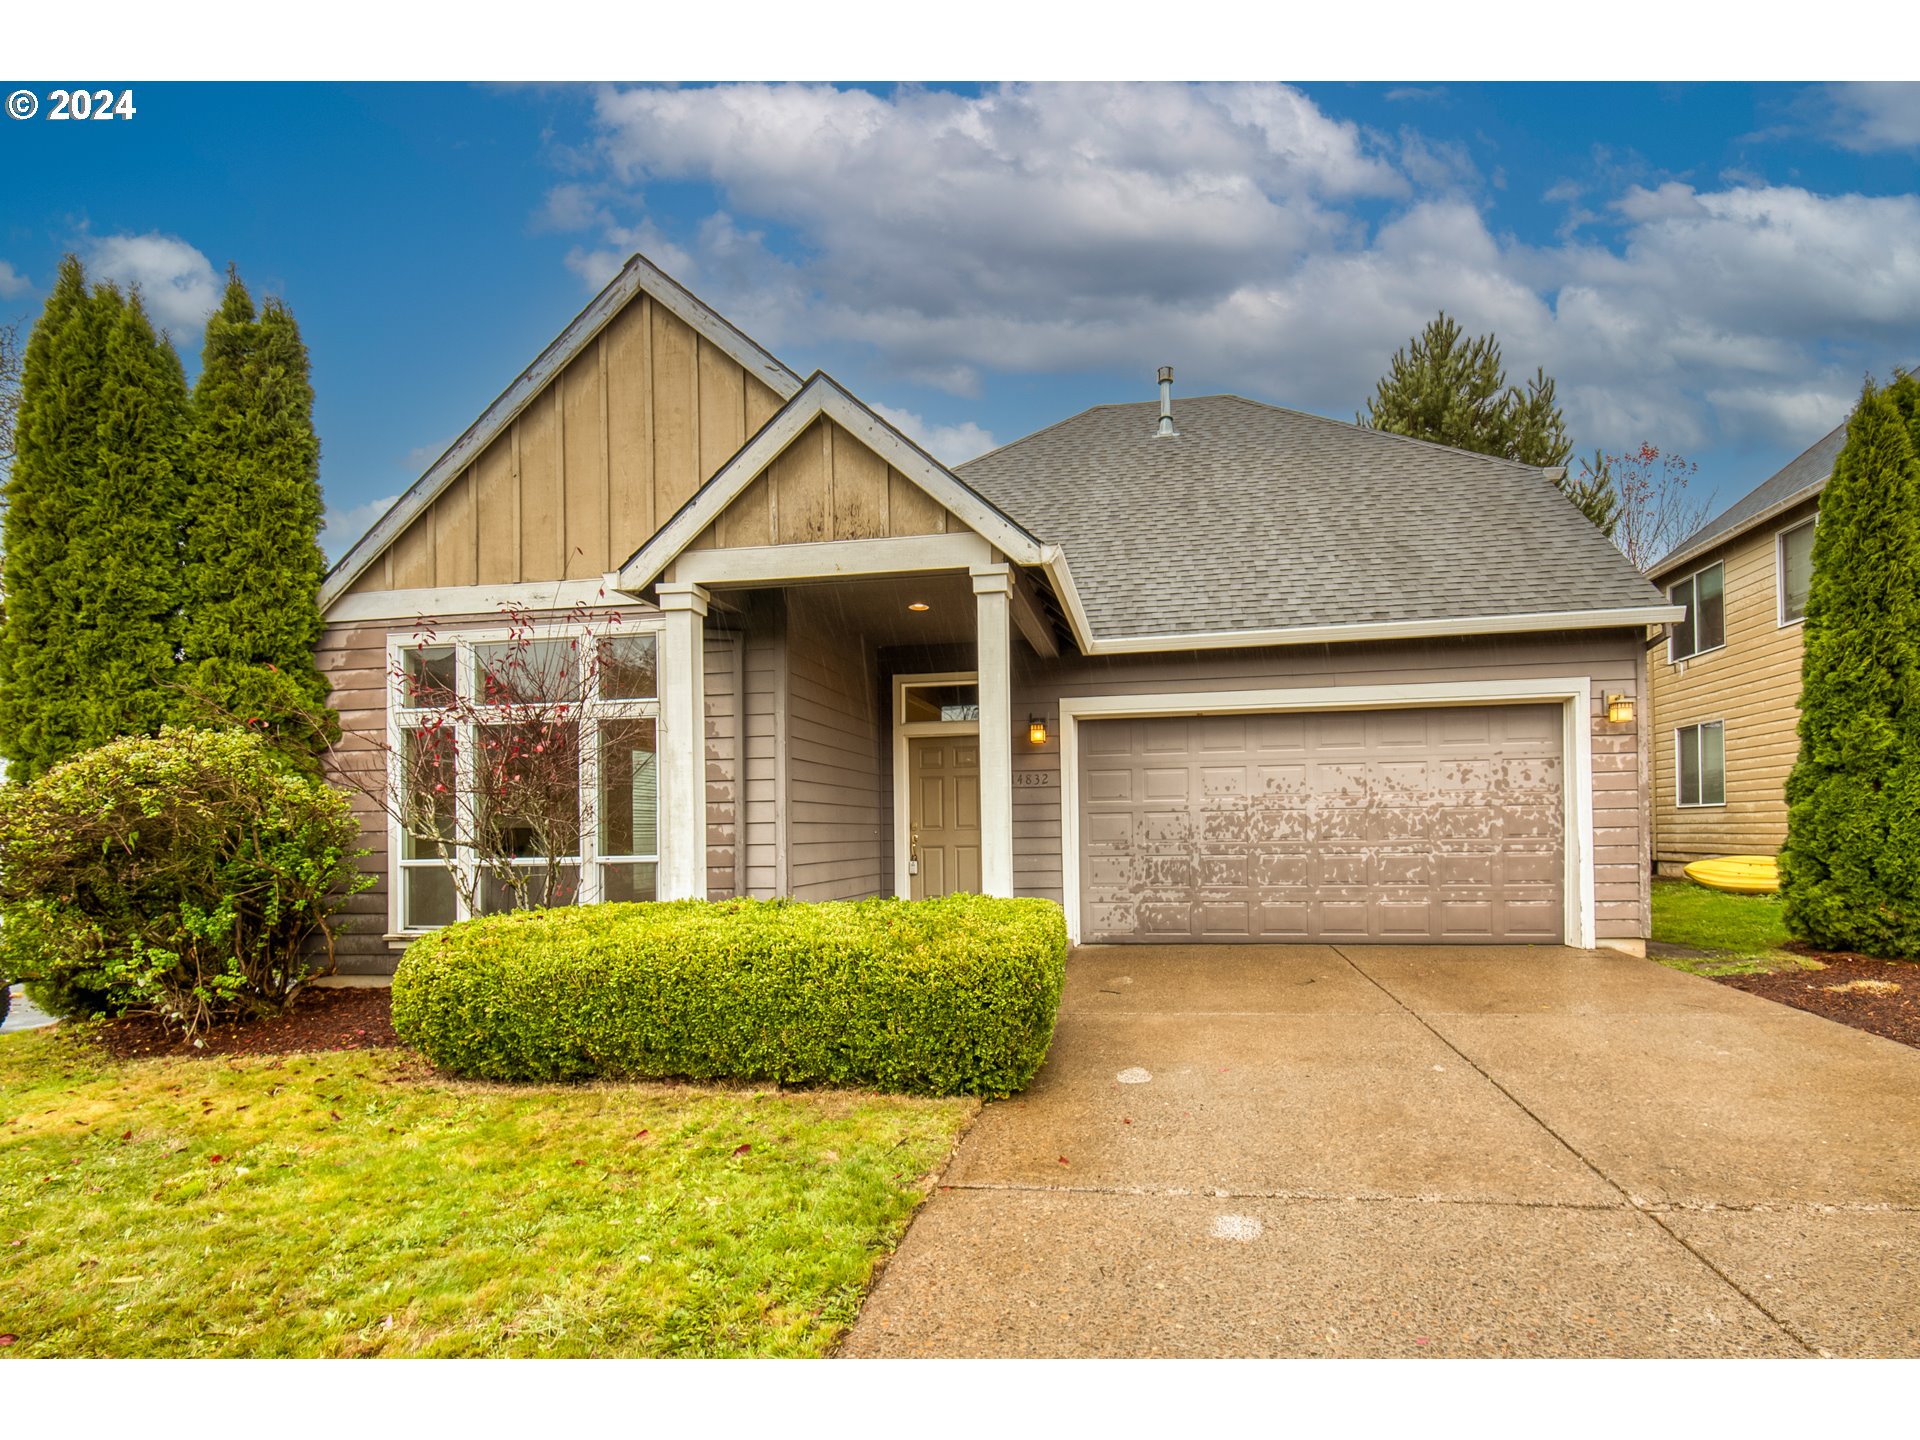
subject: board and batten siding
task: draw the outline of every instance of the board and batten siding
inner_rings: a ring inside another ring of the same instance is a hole
[[[641,291],[531,400],[513,422],[362,573],[347,593],[597,578],[623,563],[773,416],[782,402],[770,388],[650,296]]]
[[[332,688],[330,700],[343,727],[337,765],[355,774],[332,773],[329,778],[346,790],[361,825],[362,871],[375,877],[376,884],[351,898],[334,944],[338,972],[348,975],[390,975],[405,942],[390,938],[387,817],[367,792],[380,784],[387,723],[386,652],[390,636],[409,637],[417,627],[367,623],[328,626],[322,636],[316,657]],[[709,628],[705,649],[705,749],[709,895],[717,899],[739,894],[741,860],[739,831],[745,751],[743,637]],[[433,632],[442,639],[462,631],[500,628],[502,617],[477,615],[436,619]],[[536,613],[534,623],[563,623],[572,618],[569,611]],[[627,606],[625,615],[653,614],[651,607]]]
[[[904,537],[959,532],[965,526],[920,487],[887,465],[871,448],[824,415],[801,432],[687,548],[706,549]]]
[[[1718,560],[1724,564],[1725,646],[1679,663],[1670,662],[1664,638],[1649,650],[1653,720],[1651,735],[1655,860],[1662,873],[1675,873],[1692,860],[1734,854],[1776,854],[1786,838],[1785,782],[1796,758],[1803,648],[1802,623],[1779,624],[1777,536],[1814,516],[1817,502],[1810,502],[1663,577],[1663,589]],[[1726,770],[1724,806],[1681,806],[1677,802],[1676,730],[1711,720],[1723,722]]]
[[[1640,697],[1641,631],[1488,638],[1089,658],[1066,654],[1056,661],[1042,660],[1023,645],[1016,646],[1014,796],[1015,883],[1018,894],[1062,900],[1059,703],[1062,697],[1247,689],[1350,687],[1451,681],[1588,676],[1592,682],[1591,715],[1596,938],[1604,940],[1643,940],[1650,925],[1646,838],[1648,832],[1637,721],[1615,724],[1605,718],[1605,698],[1609,693]],[[1042,715],[1049,727],[1044,747],[1027,740],[1027,716]]]

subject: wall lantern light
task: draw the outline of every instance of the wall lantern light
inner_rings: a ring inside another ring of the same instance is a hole
[[[1606,697],[1606,716],[1609,722],[1618,724],[1631,722],[1634,718],[1635,712],[1633,699],[1623,694],[1611,694]]]
[[[1030,717],[1028,734],[1029,742],[1036,746],[1045,744],[1049,735],[1045,719],[1036,715]]]

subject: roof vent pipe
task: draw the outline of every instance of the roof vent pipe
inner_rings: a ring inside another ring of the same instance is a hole
[[[1172,392],[1173,370],[1172,366],[1161,366],[1158,373],[1158,379],[1160,394],[1160,416],[1156,432],[1156,438],[1176,438],[1179,433],[1174,427],[1172,416]]]

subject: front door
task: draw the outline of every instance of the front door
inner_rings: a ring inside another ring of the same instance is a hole
[[[966,735],[913,737],[908,739],[910,844],[909,849],[910,894],[915,900],[955,893],[980,893],[981,851],[979,808],[979,756],[977,735]]]

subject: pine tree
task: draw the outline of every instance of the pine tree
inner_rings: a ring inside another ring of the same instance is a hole
[[[84,749],[121,734],[153,732],[176,702],[174,633],[180,602],[179,463],[187,403],[184,375],[170,344],[154,331],[138,298],[104,285],[89,291],[79,262],[68,256],[27,346],[4,536],[7,608],[0,634],[0,746],[9,760],[9,779],[28,780]]]
[[[1786,924],[1795,935],[1823,947],[1892,956],[1920,956],[1920,460],[1920,384],[1903,375],[1885,390],[1867,384],[1821,500],[1805,621],[1799,755],[1786,787],[1790,824],[1781,862]]]
[[[1553,482],[1609,538],[1619,504],[1603,474],[1575,481],[1565,471],[1572,447],[1553,381],[1541,368],[1522,388],[1508,385],[1496,336],[1466,337],[1458,324],[1443,312],[1395,355],[1358,422],[1366,426],[1559,472]]]
[[[317,540],[323,512],[308,358],[293,316],[281,303],[270,299],[259,314],[238,275],[230,271],[223,302],[208,322],[189,447],[193,472],[186,545],[187,591],[182,634],[184,684],[201,722],[215,717],[264,722],[312,742],[314,735],[294,717],[324,714],[329,687],[315,665],[314,652],[322,627],[316,597],[327,567]]]

